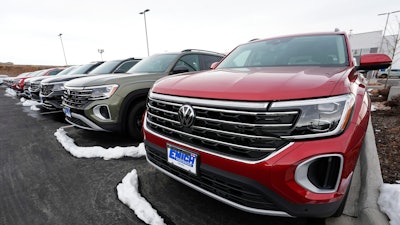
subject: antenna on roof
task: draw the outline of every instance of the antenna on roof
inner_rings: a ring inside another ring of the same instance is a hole
[[[335,28],[334,31],[335,32],[339,32],[341,30],[339,28]]]

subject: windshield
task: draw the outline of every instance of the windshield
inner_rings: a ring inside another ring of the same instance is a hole
[[[93,74],[103,74],[112,73],[113,71],[121,62],[120,60],[116,60],[112,61],[107,61],[97,67],[88,73],[88,74],[92,75]]]
[[[71,66],[67,68],[58,73],[58,75],[65,75],[70,74],[73,70],[77,68],[77,66]]]
[[[129,70],[128,69],[127,73],[158,73],[165,72],[168,68],[174,61],[177,58],[178,54],[162,54],[158,55],[153,55],[148,57],[144,59],[139,62]]]
[[[217,68],[261,67],[284,66],[343,66],[348,65],[348,60],[345,42],[343,35],[336,35],[324,35],[302,36],[279,38],[252,42],[240,46],[233,50],[220,64]]]
[[[86,74],[94,68],[92,67],[96,67],[96,64],[91,63],[83,65],[82,65],[70,72],[69,75],[78,74]]]

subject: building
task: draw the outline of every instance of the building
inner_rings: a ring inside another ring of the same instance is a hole
[[[349,35],[349,38],[353,55],[359,63],[359,59],[362,54],[383,52],[388,55],[392,58],[393,63],[392,64],[392,68],[400,68],[400,45],[398,44],[399,40],[395,40],[399,37],[396,35],[389,35],[382,38],[382,31],[374,31],[370,32]],[[392,54],[394,49],[396,49],[396,54]],[[394,47],[397,43],[397,48]]]

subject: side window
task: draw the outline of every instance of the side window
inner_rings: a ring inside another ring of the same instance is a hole
[[[132,60],[128,61],[127,61],[121,64],[114,72],[115,73],[125,73],[136,63]]]
[[[181,57],[178,61],[175,66],[175,68],[178,67],[185,67],[190,71],[198,71],[200,70],[199,59],[199,55],[193,54],[189,54]]]
[[[206,55],[200,55],[201,64],[200,65],[200,70],[206,70],[210,69],[211,65],[215,62],[219,62],[222,58],[222,56]]]
[[[62,71],[62,69],[55,69],[57,70],[53,70],[49,72],[49,75],[55,75]]]

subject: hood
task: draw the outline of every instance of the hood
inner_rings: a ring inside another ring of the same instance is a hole
[[[89,76],[88,74],[75,74],[73,75],[69,75],[57,76],[49,78],[42,80],[42,83],[50,84],[51,83],[65,82],[70,80],[82,77]]]
[[[25,80],[25,83],[30,82],[28,83],[33,83],[42,81],[42,80],[50,78],[50,76],[41,76],[37,77],[32,77],[30,78]]]
[[[95,75],[83,77],[69,81],[66,83],[65,84],[66,86],[75,87],[82,87],[93,86],[109,84],[113,83],[113,82],[116,78],[117,77],[122,75],[120,74],[103,74],[101,75]]]
[[[152,81],[154,82],[166,74],[160,73],[139,73],[133,74],[121,73],[116,74],[112,74],[94,75],[72,80],[65,83],[65,86],[72,87],[82,87],[97,86],[111,84],[117,84],[121,85],[125,84],[134,83],[140,81]]]
[[[191,97],[217,99],[236,100],[268,101],[312,98],[343,94],[350,91],[348,78],[351,68],[347,67],[256,67],[252,68],[228,69],[212,70],[199,73],[170,76],[164,79],[157,81],[152,90],[153,92],[172,95]]]

